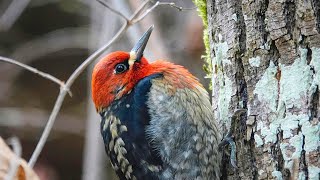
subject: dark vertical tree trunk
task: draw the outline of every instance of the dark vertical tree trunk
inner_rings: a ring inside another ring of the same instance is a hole
[[[320,167],[319,148],[319,121],[320,117],[319,94],[320,72],[320,0],[207,0],[207,15],[212,67],[213,105],[216,117],[226,133],[231,127],[237,147],[236,157],[238,169],[234,170],[230,164],[228,154],[224,155],[222,179],[319,179]],[[238,108],[247,108],[247,114],[242,116],[235,122],[231,122],[229,117]]]

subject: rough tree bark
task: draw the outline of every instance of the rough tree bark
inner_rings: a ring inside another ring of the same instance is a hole
[[[226,133],[231,127],[237,147],[237,170],[233,170],[229,162],[229,157],[225,153],[222,170],[223,174],[222,179],[319,179],[320,167],[319,148],[319,121],[320,117],[319,94],[320,72],[320,0],[207,0],[206,4],[211,64],[207,67],[212,67],[213,106],[216,116]],[[236,122],[230,122],[229,116],[238,108],[244,108],[248,110],[246,115],[241,116]]]

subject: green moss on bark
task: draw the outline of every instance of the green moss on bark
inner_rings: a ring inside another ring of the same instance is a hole
[[[208,30],[208,26],[207,11],[206,0],[193,0],[194,4],[197,6],[198,14],[202,19],[204,28],[203,37],[203,39],[205,47],[205,51],[206,51],[204,56],[203,57],[205,60],[207,64],[207,66],[204,66],[204,70],[208,73],[208,77],[211,77],[212,70],[212,66],[210,57],[210,46]]]

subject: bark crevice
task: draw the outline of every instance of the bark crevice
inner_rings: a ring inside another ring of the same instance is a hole
[[[263,44],[267,42],[269,33],[266,29],[266,25],[265,21],[266,17],[266,12],[268,8],[269,4],[269,0],[265,0],[260,3],[260,8],[258,12],[257,13],[257,21],[258,29],[260,30],[262,38],[262,43],[260,44]]]
[[[235,8],[235,9],[237,16],[238,21],[237,22],[238,28],[240,32],[239,37],[239,44],[240,56],[241,56],[245,53],[246,49],[246,25],[244,19],[244,17],[242,9],[242,0],[239,0],[239,3],[236,3]]]
[[[276,67],[277,65],[278,67],[278,62],[280,58],[280,54],[275,42],[275,40],[272,40],[270,46],[269,54],[268,54],[270,58],[269,57],[270,61],[272,61]]]
[[[289,179],[290,175],[290,171],[287,169],[285,169],[285,163],[281,150],[280,144],[283,140],[283,131],[280,131],[277,135],[277,139],[276,143],[270,145],[271,152],[271,156],[274,160],[275,164],[275,170],[279,171],[283,174],[283,178],[285,179]]]
[[[312,102],[309,102],[310,112],[311,116],[310,114],[310,120],[314,119],[312,118],[317,118],[318,116],[318,112],[319,114],[318,110],[320,99],[320,95],[318,94],[320,94],[319,90],[319,86],[317,86],[315,92],[311,95],[311,99],[310,101]]]
[[[320,1],[318,0],[312,0],[312,6],[314,13],[314,14],[316,18],[316,28],[318,33],[320,33]]]
[[[306,58],[308,66],[309,65],[311,61],[312,57],[312,51],[309,46],[306,46],[307,52],[307,57]]]
[[[308,174],[308,166],[306,162],[306,158],[305,143],[305,135],[303,135],[302,138],[303,141],[301,154],[300,157],[299,170],[303,172],[304,172],[305,178],[305,179],[309,179]]]
[[[284,14],[286,25],[287,32],[290,36],[291,40],[293,37],[293,33],[295,26],[295,19],[296,9],[295,5],[294,0],[286,0],[284,4]]]
[[[242,60],[241,58],[237,59],[236,60],[236,68],[237,70],[235,80],[236,80],[237,88],[237,92],[236,94],[238,98],[238,102],[237,107],[239,110],[240,108],[247,109],[248,97],[247,89],[247,85],[246,81],[244,77],[244,69],[243,65]],[[241,134],[242,132],[244,135],[246,131],[245,126],[246,128],[246,115],[242,115],[240,119],[241,119],[241,123],[240,125],[241,129],[239,129]]]

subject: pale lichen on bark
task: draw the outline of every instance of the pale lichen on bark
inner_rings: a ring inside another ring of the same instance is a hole
[[[274,1],[264,0],[247,0],[235,1],[212,0],[207,2],[207,9],[208,27],[212,64],[213,106],[216,116],[226,132],[232,123],[228,121],[228,117],[236,108],[248,108],[247,117],[241,117],[236,124],[234,131],[235,138],[238,149],[237,154],[238,165],[239,169],[235,171],[225,162],[222,170],[224,179],[319,179],[320,166],[319,153],[320,144],[319,137],[320,102],[319,95],[320,73],[320,21],[320,3],[316,1],[292,0],[278,0]]]
[[[258,82],[255,91],[258,96],[261,103],[266,102],[265,104],[269,106],[271,112],[275,112],[275,115],[270,115],[266,120],[268,121],[263,120],[258,123],[255,136],[256,147],[275,143],[280,143],[280,147],[284,162],[284,168],[288,169],[293,176],[297,178],[299,173],[306,173],[302,171],[298,171],[294,168],[299,166],[299,162],[301,157],[302,151],[305,151],[306,157],[306,161],[308,165],[308,175],[310,179],[318,178],[320,170],[318,163],[314,164],[312,159],[315,154],[319,153],[317,149],[320,146],[319,141],[319,121],[310,117],[310,113],[308,110],[308,104],[309,96],[314,93],[311,87],[319,85],[318,78],[318,74],[311,71],[311,66],[313,66],[315,72],[319,71],[318,66],[320,59],[318,55],[317,49],[314,49],[314,53],[316,57],[312,57],[312,60],[317,59],[317,65],[310,64],[308,66],[306,57],[307,49],[301,49],[301,54],[299,59],[296,59],[292,65],[286,66],[281,65],[280,69],[282,73],[280,83],[279,101],[276,110],[275,107],[274,100],[277,87],[273,75],[269,76],[270,66],[266,71],[266,72]],[[261,83],[266,87],[273,88],[273,90],[269,91],[261,88]],[[278,134],[282,133],[282,140],[278,139]],[[276,69],[272,67],[272,74],[276,73]],[[264,82],[274,82],[268,84]]]
[[[214,111],[215,115],[215,118],[219,121],[221,121],[220,124],[226,124],[227,127],[230,128],[230,124],[229,120],[228,109],[231,99],[232,93],[232,83],[230,79],[224,74],[223,67],[228,64],[232,64],[231,63],[227,58],[228,46],[226,42],[219,42],[215,44],[214,45],[214,49],[215,55],[212,61],[212,67],[215,67],[215,73],[212,74],[212,84],[219,84],[219,86],[214,86],[213,89],[219,88],[217,96],[218,97],[217,101],[213,101],[212,103],[214,108],[218,108],[218,111]],[[222,41],[222,39],[219,40]],[[219,82],[214,82],[217,81]]]
[[[261,62],[260,56],[256,56],[256,57],[249,58],[249,62],[252,67],[259,67],[260,66],[260,62]]]

